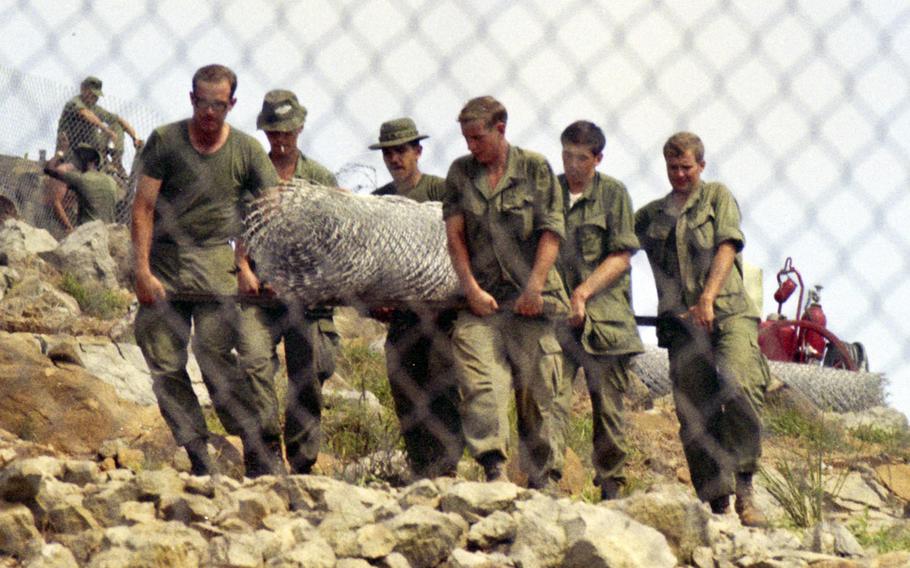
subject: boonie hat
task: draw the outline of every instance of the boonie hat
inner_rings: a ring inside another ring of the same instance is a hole
[[[404,117],[385,122],[380,126],[379,142],[369,146],[369,149],[374,150],[401,145],[410,142],[429,138],[429,136],[420,134],[417,129],[416,125],[411,118]]]
[[[307,113],[306,108],[299,103],[295,94],[287,90],[276,89],[268,92],[264,98],[261,111],[257,117],[257,129],[268,131],[277,131],[284,132],[291,131],[303,126]]]
[[[102,81],[98,78],[94,76],[87,76],[82,82],[80,87],[85,88],[97,96],[103,96],[102,87]]]
[[[102,162],[102,155],[98,149],[90,144],[82,142],[75,146],[74,150],[74,154],[79,161],[83,163],[92,159],[96,160],[100,166]]]

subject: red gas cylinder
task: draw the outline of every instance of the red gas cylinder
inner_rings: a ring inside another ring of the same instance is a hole
[[[821,286],[815,286],[809,295],[809,301],[801,318],[803,320],[809,321],[821,327],[826,327],[826,316],[819,302],[820,298],[819,293]],[[817,332],[810,330],[804,331],[804,338],[807,353],[810,357],[819,358],[823,356],[826,346],[826,341],[824,337]]]

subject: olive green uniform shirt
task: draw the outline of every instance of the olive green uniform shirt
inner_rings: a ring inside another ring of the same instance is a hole
[[[444,218],[462,213],[465,223],[465,237],[472,272],[481,288],[493,296],[500,304],[516,300],[526,285],[535,261],[541,231],[548,230],[562,238],[565,234],[563,197],[550,165],[542,155],[513,146],[509,147],[506,170],[496,187],[490,187],[487,180],[487,169],[470,154],[456,159],[449,169],[443,200]],[[549,315],[568,312],[568,298],[555,266],[548,272],[543,291],[545,307]]]
[[[563,174],[558,177],[562,189],[565,206],[566,236],[557,264],[569,294],[595,271],[610,254],[627,251],[634,253],[639,249],[639,242],[634,232],[632,203],[625,186],[614,178],[595,172],[594,178],[574,204],[570,204],[568,182]],[[637,329],[632,308],[630,275],[627,271],[610,285],[588,299],[585,309],[586,315],[581,341],[586,352],[596,355],[617,355],[643,352],[643,348]]]
[[[718,323],[731,316],[743,315],[758,317],[757,309],[746,293],[743,278],[741,251],[746,241],[740,228],[741,216],[738,204],[727,187],[718,182],[703,182],[692,193],[677,218],[669,212],[669,195],[649,203],[635,214],[635,231],[649,259],[658,292],[658,313],[683,313],[696,304],[703,291],[718,246],[725,241],[731,242],[737,249],[735,265],[715,301],[715,317]]]
[[[337,187],[337,180],[333,173],[328,169],[316,161],[308,158],[300,151],[293,176],[294,178],[298,178],[306,180],[322,185],[332,187]]]
[[[427,174],[421,174],[419,181],[407,194],[399,194],[393,181],[373,191],[373,195],[401,195],[418,202],[435,201],[442,201],[445,193],[445,179],[438,176]]]
[[[112,177],[99,171],[79,172],[72,171],[61,174],[61,179],[77,194],[78,206],[77,226],[95,220],[100,220],[106,223],[113,223],[115,219],[115,208],[118,190],[118,186]]]
[[[212,155],[201,155],[191,144],[188,131],[189,119],[156,128],[142,151],[143,173],[162,182],[155,208],[153,238],[150,257],[153,272],[168,292],[199,292],[221,294],[236,294],[237,280],[233,272],[233,251],[228,243],[241,233],[242,204],[258,195],[265,189],[277,185],[277,173],[259,142],[250,136],[232,127],[224,145]]]

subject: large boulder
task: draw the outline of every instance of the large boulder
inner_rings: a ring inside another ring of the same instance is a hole
[[[63,273],[67,273],[83,284],[94,284],[110,289],[118,287],[118,267],[110,253],[109,247],[108,228],[102,221],[94,221],[79,226],[58,244],[54,250],[42,253],[41,256]]]
[[[57,240],[46,230],[37,228],[17,219],[7,219],[0,227],[0,250],[6,254],[10,263],[22,260],[28,256],[54,250],[58,245]]]
[[[11,334],[0,331],[0,427],[15,434],[20,438],[52,445],[59,450],[74,455],[95,455],[104,440],[117,437],[132,438],[136,443],[167,429],[155,406],[141,406],[118,397],[114,389],[75,364],[54,362],[42,352],[41,343],[28,334]]]

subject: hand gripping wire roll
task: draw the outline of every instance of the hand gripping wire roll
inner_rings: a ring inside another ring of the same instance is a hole
[[[295,179],[253,201],[245,222],[244,239],[251,258],[255,261],[257,274],[270,283],[282,299],[310,305],[339,303],[362,306],[422,302],[445,304],[453,302],[459,294],[459,284],[448,254],[441,204],[434,202],[418,203],[404,197],[360,195]]]

